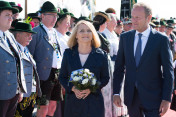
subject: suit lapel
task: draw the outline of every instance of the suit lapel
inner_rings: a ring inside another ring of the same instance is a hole
[[[21,56],[19,50],[18,45],[17,47],[17,43],[14,42],[17,40],[12,39],[10,35],[7,34],[6,36],[8,40],[9,38],[9,41],[11,45],[12,46],[19,57]]]
[[[154,33],[157,31],[154,30],[152,28],[147,42],[142,55],[140,60],[138,68],[139,66],[140,68],[141,63],[142,64],[146,57],[149,57],[149,55],[154,46],[154,41],[155,41],[154,37]]]
[[[77,46],[73,48],[72,59],[71,59],[74,66],[75,70],[82,68],[82,67],[79,55],[78,50],[78,46]]]
[[[92,50],[89,55],[84,65],[83,64],[83,68],[88,68],[89,70],[91,66],[90,65],[96,65],[95,60],[96,62],[94,55],[94,54],[96,51],[94,47],[92,47]],[[97,59],[97,61],[98,61],[98,60]],[[90,63],[91,63],[92,64],[90,64]]]
[[[1,39],[0,41],[0,47],[4,49],[6,51],[13,56],[13,55],[9,47],[6,47],[3,43]]]
[[[130,58],[133,64],[136,65],[135,61],[134,52],[134,40],[136,31],[134,29],[133,33],[132,31],[127,40],[129,39],[129,53],[131,54],[130,57],[132,58]]]
[[[43,25],[40,24],[41,29],[45,32],[44,35],[44,39],[53,47],[51,40],[50,40],[48,35],[46,31],[43,26]]]

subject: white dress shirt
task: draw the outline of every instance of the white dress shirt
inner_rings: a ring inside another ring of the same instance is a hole
[[[3,37],[3,33],[0,29],[0,37],[2,38]]]
[[[141,52],[141,56],[143,53],[148,40],[148,38],[150,34],[151,29],[150,26],[145,30],[145,31],[141,33],[142,35],[141,39],[142,43],[142,47],[141,50],[142,48]],[[138,34],[141,32],[136,31],[134,41],[134,57],[135,55],[136,49],[139,38]]]
[[[56,36],[57,38],[57,33],[55,29],[54,28],[50,29],[49,29],[43,24],[42,23],[43,27],[47,33],[50,41],[51,41],[52,45],[55,43],[59,44],[60,46],[59,40],[57,40]],[[60,69],[61,68],[62,56],[61,56],[59,51],[58,55],[59,53],[59,58],[56,52],[56,49],[55,51],[54,49],[53,56],[52,68],[55,68]]]

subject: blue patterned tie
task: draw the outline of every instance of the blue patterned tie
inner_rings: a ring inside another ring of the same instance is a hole
[[[142,43],[142,39],[141,41],[142,34],[140,33],[137,35],[139,36],[138,43],[136,49],[135,55],[136,67],[138,67],[140,61],[141,55]]]

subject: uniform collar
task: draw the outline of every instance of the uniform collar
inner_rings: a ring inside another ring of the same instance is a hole
[[[21,44],[17,42],[18,45],[21,51],[24,52],[24,49],[25,47],[21,45]]]

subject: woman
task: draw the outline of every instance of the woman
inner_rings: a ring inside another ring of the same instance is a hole
[[[108,14],[107,14],[103,12],[99,11],[100,12],[96,12],[95,15],[94,19],[93,20],[93,24],[95,28],[96,29],[101,42],[101,44],[100,48],[104,50],[108,53],[110,52],[110,44],[108,40],[102,35],[102,33],[106,27],[107,25],[107,23],[105,23],[109,21],[109,17]]]
[[[61,12],[59,14],[59,18],[58,18],[56,23],[55,28],[57,32],[57,34],[59,38],[60,42],[60,43],[61,52],[62,56],[65,50],[66,48],[67,50],[68,46],[67,44],[69,36],[65,33],[69,31],[70,23],[70,21],[71,17],[69,12],[63,12],[61,9]]]
[[[74,29],[68,42],[69,49],[66,49],[64,54],[61,68],[59,78],[60,82],[66,90],[66,91],[68,95],[66,101],[67,99],[65,106],[65,114],[64,112],[65,117],[87,117],[85,116],[94,117],[104,117],[104,103],[102,95],[101,90],[108,82],[109,80],[108,63],[107,56],[105,52],[98,48],[100,45],[100,41],[96,32],[96,31],[91,23],[87,21],[82,20],[77,23]],[[95,74],[97,80],[101,82],[101,84],[99,88],[96,93],[92,93],[89,89],[83,90],[79,90],[75,88],[72,83],[69,82],[69,77],[71,74],[71,72],[82,68],[86,68],[88,69]]]

